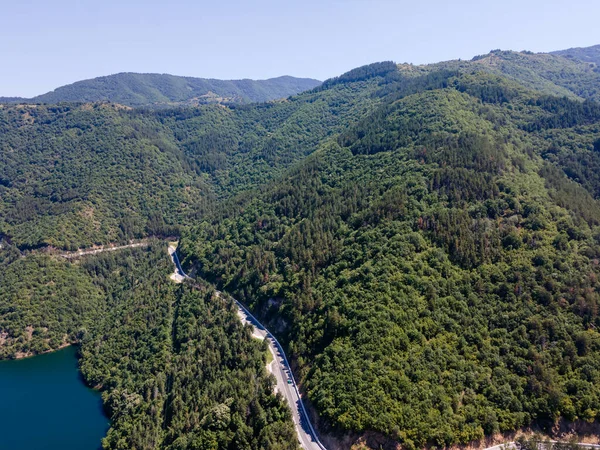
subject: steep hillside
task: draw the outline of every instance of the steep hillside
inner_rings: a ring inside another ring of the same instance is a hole
[[[0,240],[0,330],[0,359],[34,355],[59,348],[63,345],[77,341],[83,330],[93,325],[105,311],[106,303],[101,290],[81,267],[43,255],[32,255],[25,257],[15,248]]]
[[[239,296],[277,329],[292,355],[297,373],[322,422],[322,430],[359,435],[374,431],[382,436],[377,442],[401,442],[406,448],[456,445],[536,423],[551,424],[557,419],[594,421],[600,407],[597,368],[600,364],[599,269],[600,204],[595,199],[599,185],[592,173],[599,160],[600,105],[547,96],[504,78],[484,73],[459,75],[451,70],[405,79],[389,74],[380,79],[380,107],[255,195],[224,203],[218,214],[186,232],[181,245],[189,269]]]
[[[482,71],[503,76],[513,80],[526,87],[551,95],[600,101],[600,73],[595,65],[589,63],[555,54],[493,50],[489,54],[476,56],[470,61],[455,60],[424,66],[416,66],[404,65],[400,67],[403,72],[415,74],[443,69],[459,71],[469,73]]]
[[[590,63],[595,65],[597,71],[600,64],[600,45],[594,45],[596,46],[586,47],[572,48],[564,50],[552,52],[550,53],[557,55],[580,61],[586,63]]]
[[[105,449],[130,449],[243,448],[252,449],[293,450],[298,449],[291,414],[282,397],[273,392],[273,377],[266,370],[266,343],[253,338],[250,329],[241,323],[232,304],[213,297],[214,290],[174,284],[166,278],[172,267],[163,245],[157,244],[147,250],[138,249],[121,254],[109,253],[84,260],[81,264],[96,284],[101,286],[106,296],[107,310],[98,321],[88,327],[81,341],[81,371],[87,382],[102,389],[104,403],[111,419],[111,427],[102,443]]]
[[[220,102],[235,103],[263,102],[288,97],[316,87],[320,84],[318,80],[285,76],[264,80],[219,80],[176,76],[165,74],[122,73],[78,82],[57,88],[53,91],[29,99],[9,98],[1,98],[0,102],[40,103],[87,102],[109,101],[129,106],[147,106],[154,105],[171,106],[179,104],[196,104]]]
[[[167,235],[176,232],[176,224],[209,195],[209,189],[202,179],[193,177],[170,134],[154,120],[134,117],[120,107],[109,105],[93,105],[75,106],[64,104],[59,106],[42,106],[28,105],[0,107],[0,232],[22,249],[49,245],[68,249],[152,235]]]
[[[150,110],[133,110],[115,104],[5,105],[0,107],[0,232],[22,249],[49,245],[68,249],[153,235],[177,234],[180,227],[209,211],[215,200],[263,183],[290,165],[314,151],[322,140],[364,116],[377,101],[370,96],[377,83],[366,78],[325,91],[309,92],[283,102],[232,107],[214,105],[158,111]]]
[[[358,68],[277,103],[186,105],[170,108],[133,108],[114,103],[0,106],[0,358],[42,352],[72,341],[81,344],[82,370],[89,383],[101,386],[113,423],[105,442],[107,448],[295,448],[290,418],[264,372],[264,350],[236,320],[231,304],[217,304],[210,288],[177,287],[167,281],[168,261],[158,246],[72,264],[39,254],[42,246],[73,248],[157,235],[182,234],[180,250],[189,271],[236,295],[266,321],[288,349],[294,369],[325,438],[365,439],[371,447],[403,445],[406,449],[457,445],[536,424],[551,430],[556,423],[598,422],[600,415],[600,141],[599,74],[591,63],[556,55],[495,51],[471,60],[416,66],[382,62]],[[163,102],[152,88],[141,97]],[[171,79],[172,96],[183,86]]]

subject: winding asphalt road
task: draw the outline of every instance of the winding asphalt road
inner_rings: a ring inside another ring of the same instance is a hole
[[[303,403],[288,361],[282,347],[275,337],[237,300],[233,298],[238,309],[238,314],[243,323],[247,323],[253,326],[253,336],[267,340],[274,359],[269,368],[276,378],[276,391],[281,393],[290,405],[297,434],[302,448],[309,450],[327,450],[319,440]],[[175,248],[169,246],[169,253],[176,268],[176,272],[173,278],[177,281],[182,281],[186,279],[192,279],[183,271]],[[217,296],[222,296],[222,292],[216,291]]]

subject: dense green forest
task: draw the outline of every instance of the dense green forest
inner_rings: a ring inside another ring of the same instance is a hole
[[[0,358],[11,358],[40,353],[58,348],[62,345],[75,342],[80,338],[84,330],[95,321],[105,308],[103,292],[91,279],[81,267],[46,255],[31,255],[24,258],[16,248],[0,241]]]
[[[600,45],[595,45],[595,46],[580,48],[572,48],[564,50],[552,52],[552,54],[561,56],[579,61],[588,63],[592,63],[596,65],[596,67],[600,66]]]
[[[600,74],[597,63],[593,60],[587,61],[565,55],[555,54],[493,50],[488,54],[475,56],[471,61],[455,60],[424,66],[401,65],[401,72],[416,74],[445,69],[457,70],[463,72],[477,71],[500,75],[517,82],[522,86],[552,95],[600,101]]]
[[[177,235],[180,227],[189,224],[211,210],[215,200],[263,183],[308,154],[324,139],[365,115],[377,100],[370,99],[369,81],[359,81],[322,92],[311,92],[284,102],[225,108],[217,105],[159,111],[125,109],[115,104],[0,105],[0,234],[22,249],[50,246],[72,249],[111,242],[125,242],[135,237]]]
[[[313,88],[320,84],[318,80],[285,76],[264,80],[219,80],[176,76],[164,74],[121,73],[78,82],[57,88],[53,91],[28,99],[9,97],[0,98],[0,102],[11,103],[47,103],[54,104],[64,102],[93,102],[108,101],[130,106],[156,106],[165,107],[183,104],[264,102],[288,97]]]
[[[421,90],[443,87],[450,77],[459,73],[466,77],[483,69],[507,75],[509,71],[482,63],[485,57],[469,62],[452,62],[429,66],[402,66],[400,71],[390,62],[360,68],[328,81],[313,90],[281,102],[246,105],[206,105],[195,108],[179,108],[163,110],[131,109],[114,104],[0,105],[0,234],[22,249],[52,246],[69,249],[148,236],[177,235],[179,230],[212,211],[217,201],[265,184],[314,151],[321,144],[365,118],[383,102]],[[599,86],[598,74],[580,63],[558,56],[508,52],[493,52],[485,58],[504,61],[519,81],[544,79],[532,85],[548,94],[561,94],[577,99],[576,92],[594,99],[588,84]],[[523,87],[515,85],[496,95],[509,95]],[[487,85],[476,87],[482,92],[496,88]],[[549,75],[560,72],[562,78]]]
[[[252,338],[251,329],[240,322],[232,302],[214,295],[214,290],[208,286],[177,285],[168,279],[172,264],[162,243],[154,243],[147,249],[124,250],[86,257],[74,264],[45,255],[20,256],[14,247],[2,250],[0,285],[9,287],[0,293],[0,326],[4,333],[0,356],[9,358],[44,352],[68,343],[80,343],[80,366],[86,382],[102,391],[105,407],[112,424],[102,446],[107,449],[297,449],[297,440],[289,409],[282,397],[273,393],[274,380],[266,369],[266,342]]]
[[[299,95],[272,103],[184,106],[166,109],[124,107],[112,104],[0,105],[0,358],[39,353],[70,342],[80,344],[81,368],[87,382],[100,388],[113,425],[103,443],[106,448],[295,448],[296,441],[290,414],[281,398],[274,395],[265,367],[265,346],[240,324],[230,303],[215,299],[210,283],[238,297],[263,319],[282,342],[322,434],[331,438],[376,434],[379,442],[411,448],[454,446],[537,424],[550,430],[558,420],[596,422],[600,415],[600,202],[600,75],[594,61],[586,61],[581,51],[560,55],[496,50],[468,61],[452,61],[425,66],[383,62],[357,68]],[[172,284],[166,276],[172,269],[162,246],[105,254],[72,263],[60,260],[44,247],[69,249],[145,237],[178,235],[186,269],[198,279],[199,287]]]
[[[559,417],[594,421],[600,404],[597,376],[600,358],[598,275],[600,209],[596,173],[600,132],[600,105],[541,94],[498,75],[447,70],[427,73],[409,79],[378,66],[363,69],[364,75],[379,79],[381,102],[375,110],[272,183],[249,195],[225,202],[211,218],[185,232],[181,246],[190,269],[243,299],[282,333],[308,396],[321,416],[324,429],[359,432],[375,430],[408,447],[425,445],[450,446],[537,423],[551,423]]]
[[[107,311],[99,322],[81,340],[81,368],[86,381],[100,387],[111,419],[111,427],[102,445],[108,449],[296,449],[297,442],[289,410],[281,398],[273,393],[273,382],[266,370],[266,343],[252,338],[250,329],[241,324],[232,303],[214,298],[214,291],[208,287],[200,289],[185,285],[176,285],[166,278],[172,267],[163,245],[158,245],[147,250],[128,251],[126,255],[110,253],[83,260],[82,265],[107,294]]]
[[[63,104],[56,106],[21,106],[0,108],[0,232],[21,249],[34,248],[46,245],[70,249],[102,243],[123,241],[149,235],[175,234],[177,221],[198,203],[205,202],[209,192],[201,178],[192,177],[179,150],[152,119],[131,120],[121,108],[106,104],[80,106]]]

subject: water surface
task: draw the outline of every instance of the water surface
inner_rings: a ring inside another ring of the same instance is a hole
[[[0,361],[0,450],[95,450],[101,448],[101,440],[108,428],[108,420],[103,413],[100,394],[84,385],[77,368],[76,350],[73,346],[55,352],[24,359],[11,361]]]

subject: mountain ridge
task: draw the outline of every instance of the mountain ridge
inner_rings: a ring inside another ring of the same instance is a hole
[[[575,59],[584,62],[593,63],[600,66],[600,44],[587,47],[575,47],[567,49],[550,52],[552,54],[563,56],[569,58]]]
[[[120,72],[120,73],[83,80],[59,87],[49,92],[29,98],[13,97],[0,97],[0,103],[30,103],[91,102],[108,101],[135,107],[144,106],[163,106],[163,107],[209,103],[246,103],[270,101],[295,95],[318,86],[322,82],[309,78],[299,78],[287,75],[261,80],[244,79],[234,80],[222,80],[210,78],[201,78],[152,73]]]
[[[4,336],[4,355],[53,349],[65,335],[84,346],[86,378],[102,385],[113,420],[105,448],[142,448],[143,437],[156,436],[154,448],[202,448],[204,436],[185,436],[187,424],[197,424],[192,431],[236,426],[249,403],[231,402],[228,395],[216,396],[211,412],[196,414],[206,388],[185,382],[198,378],[195,370],[222,370],[222,364],[189,364],[203,358],[201,338],[195,351],[186,342],[205,327],[200,299],[170,292],[166,270],[150,272],[146,283],[122,275],[153,254],[133,250],[119,263],[108,253],[82,266],[52,264],[52,256],[29,250],[50,246],[69,249],[154,236],[180,235],[178,250],[187,272],[235,295],[278,336],[327,448],[451,448],[483,442],[487,437],[540,426],[550,432],[559,420],[584,424],[600,420],[600,104],[596,100],[600,80],[590,63],[558,55],[495,50],[467,61],[449,61],[427,66],[398,65],[389,61],[358,67],[286,101],[249,104],[180,104],[173,108],[125,108],[109,103],[41,105],[0,105],[0,235],[7,243],[0,253],[0,298],[0,336]],[[105,319],[92,327],[96,301],[105,287],[120,294],[119,308],[110,307]],[[64,271],[82,286],[71,296],[65,282],[59,299],[47,279]],[[157,347],[166,350],[158,365],[170,367],[166,374],[144,363]],[[280,448],[254,440],[243,448]],[[72,302],[89,305],[87,309],[64,307]],[[25,270],[35,283],[21,282]],[[164,422],[161,410],[177,420]],[[131,409],[131,398],[145,407]],[[180,385],[163,382],[180,378]],[[137,338],[145,327],[147,339]]]
[[[453,60],[417,66],[403,63],[399,67],[401,72],[408,74],[417,75],[438,70],[453,70],[461,72],[473,72],[482,71],[502,76],[515,81],[526,87],[551,95],[600,101],[600,72],[597,63],[582,60],[582,53],[563,53],[570,50],[547,53],[535,53],[528,51],[516,51],[495,49],[486,54],[477,55],[469,60]]]
[[[175,75],[164,73],[120,72],[78,81],[58,87],[48,92],[30,98],[10,96],[0,97],[0,103],[44,103],[109,101],[135,107],[144,106],[170,107],[211,103],[238,103],[263,102],[284,98],[318,87],[324,83],[315,79],[286,75],[260,80],[246,78],[227,80]],[[530,87],[544,90],[555,95],[563,95],[600,100],[599,92],[575,91],[562,84],[560,79],[549,80],[539,71],[553,72],[556,68],[551,64],[563,64],[568,71],[588,84],[595,83],[600,76],[600,45],[547,52],[534,53],[529,51],[493,50],[487,54],[475,56],[469,60],[458,59],[423,65],[399,64],[400,70],[406,72],[436,70],[440,68],[463,70],[477,64],[479,69],[505,75]],[[339,76],[326,80],[325,84],[347,75],[353,70]]]

